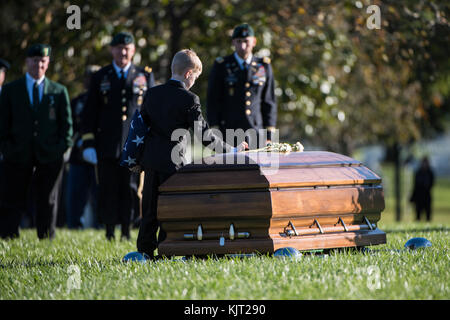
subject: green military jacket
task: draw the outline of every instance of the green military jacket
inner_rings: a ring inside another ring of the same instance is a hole
[[[62,159],[64,153],[72,144],[72,121],[69,97],[66,87],[60,84],[45,78],[43,95],[41,101],[36,110],[32,108],[26,86],[26,76],[5,85],[2,89],[0,96],[0,151],[7,162],[30,164],[37,160],[40,164],[50,163]]]

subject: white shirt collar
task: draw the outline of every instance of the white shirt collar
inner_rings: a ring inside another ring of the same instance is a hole
[[[27,82],[28,83],[32,85],[37,81],[38,86],[39,85],[44,81],[45,77],[45,75],[38,79],[37,80],[35,79],[27,72],[26,74],[26,78]]]
[[[123,70],[125,75],[125,77],[127,77],[128,71],[131,66],[131,62],[130,62],[123,68],[118,67],[114,61],[112,62],[114,63],[112,63],[115,70],[118,76],[120,77],[120,71]]]
[[[244,59],[243,59],[235,52],[234,51],[234,55],[242,70],[243,67]],[[251,53],[248,58],[244,61],[249,65],[251,64],[253,55]]]

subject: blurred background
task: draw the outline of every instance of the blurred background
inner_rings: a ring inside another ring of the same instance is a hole
[[[46,43],[52,45],[52,59],[47,76],[66,85],[72,98],[82,92],[85,67],[90,64],[106,65],[111,62],[108,45],[114,33],[124,30],[132,32],[136,38],[137,53],[133,59],[136,64],[153,68],[158,84],[168,80],[171,57],[181,48],[193,48],[202,59],[204,72],[192,89],[205,102],[209,71],[216,57],[230,54],[232,50],[230,37],[233,27],[247,21],[255,30],[257,39],[256,56],[270,56],[275,75],[280,141],[294,143],[301,140],[307,150],[324,150],[345,154],[360,160],[383,178],[387,208],[381,221],[414,221],[415,211],[409,200],[413,186],[414,174],[423,156],[427,156],[437,179],[433,189],[433,221],[450,224],[450,25],[449,21],[450,5],[449,1],[329,1],[321,0],[311,1],[289,0],[265,1],[223,0],[213,1],[171,0],[133,0],[67,1],[45,0],[23,1],[1,0],[0,5],[0,56],[12,65],[6,76],[6,83],[24,75],[26,47],[34,43]],[[81,29],[68,30],[67,21],[71,15],[66,9],[75,4],[81,9]],[[380,29],[369,28],[367,22],[374,13],[366,11],[370,5],[377,5],[380,10]]]

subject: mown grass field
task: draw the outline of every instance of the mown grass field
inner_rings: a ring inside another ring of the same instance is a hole
[[[450,240],[450,181],[440,178],[434,191],[435,202],[433,222],[412,222],[411,210],[403,217],[406,221],[399,224],[394,222],[393,203],[390,188],[386,187],[386,208],[378,227],[387,232],[387,245],[373,246],[370,251],[360,252],[349,250],[331,252],[327,255],[303,255],[299,260],[288,260],[265,256],[256,256],[249,258],[230,258],[182,261],[181,259],[161,261],[144,264],[136,263],[124,264],[119,261],[128,252],[136,250],[135,245],[138,230],[133,230],[131,242],[107,242],[104,238],[104,232],[95,230],[73,231],[58,229],[55,241],[38,241],[35,230],[22,230],[20,239],[0,242],[0,299],[174,299],[181,300],[220,299],[269,299],[282,300],[315,299],[450,299],[450,253],[448,249]],[[412,251],[403,249],[405,242],[412,237],[424,237],[432,241],[432,247],[422,250]]]

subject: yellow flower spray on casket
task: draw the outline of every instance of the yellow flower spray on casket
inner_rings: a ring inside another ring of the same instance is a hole
[[[304,146],[299,142],[294,143],[296,144],[282,143],[268,143],[266,147],[261,148],[247,151],[250,152],[261,152],[259,151],[268,152],[278,152],[282,153],[295,152],[303,152],[304,150]]]

